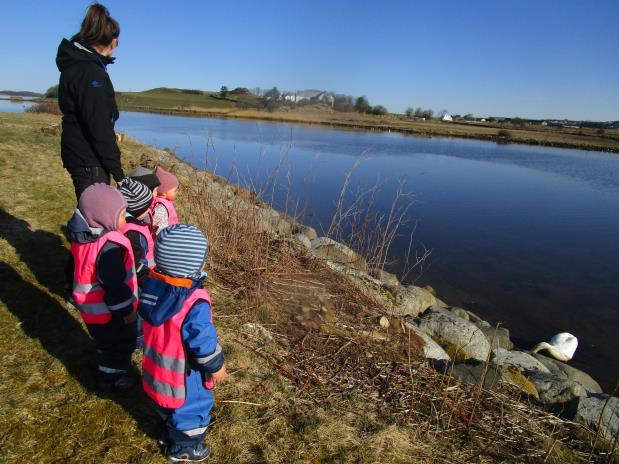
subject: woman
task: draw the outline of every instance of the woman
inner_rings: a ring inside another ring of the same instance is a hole
[[[115,99],[114,89],[105,67],[115,61],[112,55],[118,45],[120,30],[118,22],[111,17],[107,8],[99,4],[93,4],[88,9],[79,32],[69,40],[63,39],[59,46],[56,61],[58,68],[61,72],[59,86],[59,106],[63,113],[61,147],[61,155],[64,167],[68,170],[72,178],[77,199],[87,187],[97,182],[109,183],[110,173],[119,185],[125,177],[120,162],[120,152],[116,140],[114,125],[119,115]]]

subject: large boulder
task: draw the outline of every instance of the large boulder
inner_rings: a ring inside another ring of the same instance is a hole
[[[432,306],[425,311],[418,321],[418,327],[424,332],[430,335],[440,344],[445,348],[447,352],[453,360],[464,359],[473,359],[481,361],[486,361],[490,352],[490,344],[479,328],[469,321],[458,316],[443,308]]]
[[[368,267],[367,263],[364,258],[359,255],[348,247],[327,237],[318,237],[318,238],[311,240],[312,250],[312,255],[317,259],[340,263],[352,268],[365,271]]]
[[[493,350],[500,348],[508,350],[512,350],[514,346],[510,339],[510,333],[508,329],[504,327],[498,327],[498,328],[488,325],[480,325],[476,324],[484,334],[490,343]]]
[[[292,234],[302,234],[306,236],[309,240],[313,240],[319,237],[318,236],[315,229],[309,226],[296,222],[292,222]]]
[[[423,343],[421,349],[422,356],[427,359],[441,361],[449,361],[451,360],[449,356],[441,346],[432,339],[429,335],[418,329],[415,325],[405,321],[405,327],[415,334]]]
[[[602,390],[599,384],[588,374],[565,363],[543,355],[538,353],[533,353],[532,356],[534,357],[546,367],[553,374],[561,378],[572,380],[577,382],[584,386],[589,392],[602,393]]]
[[[619,398],[610,396],[605,394],[589,393],[588,395],[580,398],[578,404],[574,420],[597,432],[598,424],[602,437],[609,442],[613,441],[619,432]]]
[[[550,373],[549,369],[539,361],[528,353],[520,351],[512,351],[502,348],[497,348],[493,350],[493,363],[499,366],[510,366],[515,368],[522,372],[523,371],[539,372]]]
[[[586,390],[579,383],[566,379],[562,379],[550,373],[538,372],[528,374],[528,379],[535,387],[539,395],[539,399],[545,404],[554,405],[567,403],[576,399],[587,395]]]
[[[389,289],[393,299],[392,306],[384,309],[394,316],[416,316],[423,312],[430,307],[440,307],[446,305],[424,288],[419,287],[412,285],[406,286],[390,287]]]
[[[468,361],[464,363],[457,363],[447,367],[447,372],[453,376],[468,383],[475,384],[479,384],[483,377],[483,388],[490,390],[495,390],[498,388],[501,378],[501,372],[495,367],[491,365],[486,366],[485,363],[474,361]]]
[[[373,277],[379,280],[383,286],[392,287],[396,287],[400,286],[400,282],[395,274],[390,273],[386,271],[378,269],[374,269],[369,272]]]

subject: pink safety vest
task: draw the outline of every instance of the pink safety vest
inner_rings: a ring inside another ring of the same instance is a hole
[[[128,222],[123,230],[124,235],[126,236],[126,232],[133,231],[140,233],[146,240],[148,249],[147,250],[145,256],[147,260],[147,264],[148,268],[153,269],[155,265],[154,256],[154,242],[152,234],[150,228],[146,225],[141,225],[133,223]]]
[[[142,383],[146,394],[160,406],[165,408],[174,409],[181,407],[185,403],[186,393],[185,383],[186,365],[185,347],[182,338],[182,326],[188,314],[196,302],[203,300],[211,304],[211,298],[208,292],[202,289],[195,289],[184,302],[180,311],[160,326],[153,326],[143,319],[144,351],[142,363],[143,371]],[[214,385],[211,378],[204,382],[205,388],[211,389]],[[211,308],[211,323],[213,320],[213,313]]]
[[[111,311],[117,308],[107,306],[104,300],[105,291],[98,282],[96,270],[96,266],[98,255],[105,244],[110,241],[119,245],[125,249],[125,265],[126,278],[125,282],[134,294],[131,303],[136,311],[138,302],[137,288],[137,281],[133,254],[129,240],[118,231],[111,231],[106,233],[95,242],[85,243],[71,243],[71,250],[74,262],[73,298],[86,324],[106,324],[112,319]]]
[[[179,223],[178,215],[175,208],[174,203],[164,198],[156,197],[152,205],[152,211],[154,211],[155,205],[159,204],[163,205],[166,209],[168,213],[168,226],[174,225]]]

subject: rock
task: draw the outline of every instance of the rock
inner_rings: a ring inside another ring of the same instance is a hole
[[[580,398],[578,404],[574,420],[584,425],[595,432],[600,424],[600,432],[603,438],[609,442],[613,441],[619,432],[619,398],[610,396],[605,394],[591,393],[586,396]],[[602,417],[601,423],[600,416]]]
[[[490,345],[486,338],[479,328],[469,321],[459,317],[449,311],[442,308],[430,307],[422,316],[419,321],[418,325],[420,329],[430,335],[440,344],[445,348],[444,343],[448,343],[452,349],[447,349],[448,354],[454,359],[463,357],[466,359],[474,359],[480,361],[486,361],[490,352]],[[450,353],[454,349],[457,351]]]
[[[56,136],[61,134],[61,128],[59,124],[57,123],[53,123],[47,126],[41,127],[41,132],[45,135],[47,135]]]
[[[510,366],[515,368],[522,372],[523,371],[550,373],[549,369],[534,357],[527,353],[520,351],[512,351],[502,348],[493,349],[493,363],[499,366]]]
[[[591,376],[584,372],[560,361],[551,358],[538,353],[533,353],[532,356],[534,357],[550,370],[551,373],[561,378],[568,379],[578,382],[590,392],[597,393],[602,393],[602,390],[600,386]]]
[[[271,341],[273,338],[271,333],[265,327],[258,323],[246,323],[242,326],[249,331],[260,336],[265,339]]]
[[[501,379],[505,382],[512,385],[516,387],[525,393],[529,395],[534,397],[539,400],[539,394],[534,384],[523,375],[519,370],[515,368],[510,366],[502,370],[502,375]]]
[[[486,368],[485,363],[473,361],[466,361],[468,362],[455,364],[448,368],[452,375],[466,382],[473,384],[479,384],[485,372],[485,376],[483,384],[483,388],[490,390],[497,390],[501,377],[501,372],[495,367],[491,365]]]
[[[256,207],[255,210],[256,218],[258,223],[258,227],[263,231],[272,233],[276,235],[288,235],[291,233],[292,227],[290,223],[281,217],[281,215],[276,211],[269,208]]]
[[[401,284],[399,280],[396,275],[383,270],[372,270],[370,273],[373,277],[380,281],[381,284],[385,286],[396,287],[400,286]]]
[[[528,378],[538,391],[540,401],[546,404],[553,405],[567,403],[577,398],[588,395],[586,391],[579,383],[566,379],[562,379],[550,373],[536,372],[528,376]]]
[[[405,322],[405,327],[410,330],[418,337],[422,340],[423,344],[421,348],[421,353],[424,358],[440,361],[451,361],[449,356],[441,346],[437,343],[427,334],[418,329],[415,325],[407,322]]]
[[[500,348],[508,350],[512,350],[514,348],[514,344],[511,342],[509,330],[503,327],[496,328],[489,325],[481,325],[476,324],[484,334],[490,343],[493,350]]]
[[[306,236],[310,241],[318,238],[318,236],[315,229],[309,226],[300,223],[294,222],[292,225],[292,234],[302,234]]]
[[[478,316],[472,312],[468,310],[465,310],[468,316],[468,320],[469,320],[479,327],[481,328],[484,327],[490,327],[490,324],[486,321],[482,319]]]
[[[304,234],[298,233],[292,235],[292,239],[294,243],[298,245],[301,251],[305,254],[311,251],[311,242],[309,238]]]
[[[384,316],[381,316],[379,320],[379,325],[384,328],[389,328],[391,324],[390,323],[388,318]]]
[[[437,294],[435,290],[432,286],[428,284],[429,285],[425,285],[423,288],[432,294],[432,295],[437,296]]]
[[[363,258],[348,247],[327,237],[321,237],[311,240],[312,250],[313,256],[318,259],[332,261],[343,264],[352,268],[365,271],[368,267],[366,262]]]
[[[394,288],[389,288],[394,300],[392,308],[384,308],[393,315],[402,316],[408,315],[417,316],[431,306],[439,307],[445,305],[442,301],[438,299],[425,289],[411,285],[407,286],[401,286]]]
[[[469,316],[468,311],[458,307],[449,307],[448,310],[459,317],[460,317],[466,320],[470,320]]]

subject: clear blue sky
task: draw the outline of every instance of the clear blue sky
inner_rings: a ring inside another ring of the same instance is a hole
[[[141,90],[161,86],[214,90],[223,85],[267,88],[276,85],[280,90],[325,89],[357,96],[366,94],[372,104],[383,104],[393,111],[403,112],[408,105],[460,113],[548,118],[553,117],[604,120],[619,120],[619,0],[469,1],[318,1],[255,1],[231,2],[187,0],[178,2],[110,0],[103,2],[122,26],[116,63],[108,68],[117,90]],[[54,61],[58,42],[76,32],[89,1],[58,1],[4,0],[0,20],[1,62],[0,89],[43,91],[59,80]]]

